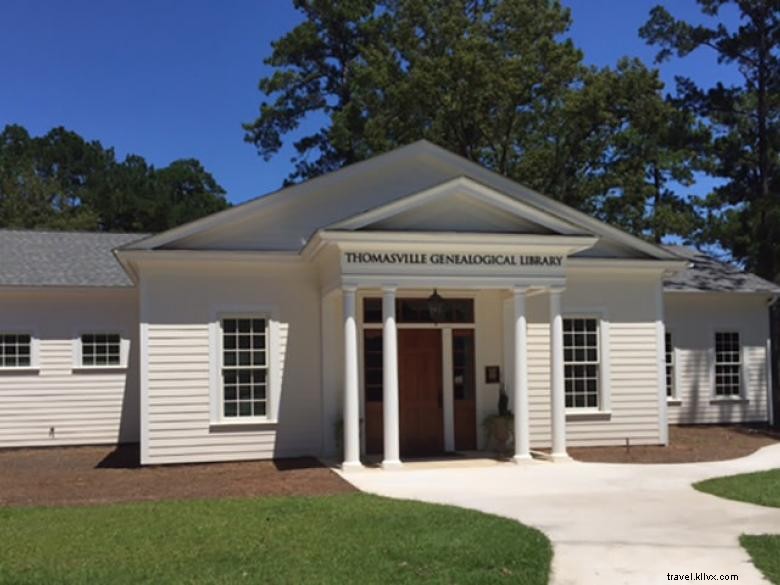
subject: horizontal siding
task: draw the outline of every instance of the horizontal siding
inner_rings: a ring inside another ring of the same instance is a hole
[[[0,371],[0,447],[33,447],[134,442],[139,440],[138,398],[136,346],[137,332],[137,298],[134,290],[82,291],[52,290],[54,291],[0,292],[0,330],[30,331],[38,340],[38,371],[23,373]],[[85,371],[73,368],[74,337],[90,330],[119,330],[130,342],[130,359],[128,369],[105,371]]]
[[[251,431],[211,432],[210,425],[209,329],[207,325],[153,325],[148,326],[148,458],[145,463],[158,464],[271,458],[274,453],[276,432],[272,430]],[[280,341],[286,345],[286,327]]]
[[[74,373],[72,367],[73,343],[71,339],[56,340],[42,339],[39,344],[39,373],[14,375],[9,372],[0,373],[0,447],[73,445],[82,444],[112,444],[120,441],[120,421],[125,397],[126,377],[125,372],[107,373]]]
[[[567,445],[575,446],[624,445],[627,438],[632,444],[659,444],[658,379],[656,340],[656,327],[654,322],[619,322],[609,324],[610,369],[608,373],[610,386],[611,416],[606,420],[567,420]],[[550,442],[549,371],[549,327],[547,323],[529,323],[528,328],[528,343],[531,441],[533,447],[548,447]]]
[[[767,421],[768,416],[767,389],[767,365],[766,346],[768,334],[768,315],[764,299],[729,295],[706,296],[679,294],[668,294],[665,299],[667,316],[666,325],[672,336],[676,360],[676,394],[679,404],[672,403],[667,407],[670,424],[705,424]],[[713,402],[712,360],[713,356],[714,330],[739,330],[743,352],[744,402]]]

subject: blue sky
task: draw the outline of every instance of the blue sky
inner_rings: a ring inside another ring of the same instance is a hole
[[[138,153],[157,166],[164,166],[177,158],[198,157],[227,191],[230,201],[237,202],[277,189],[290,170],[291,148],[287,147],[270,162],[264,162],[243,139],[242,123],[253,120],[262,97],[257,88],[258,79],[270,71],[261,62],[270,52],[270,43],[301,20],[287,0],[214,1],[135,0],[131,2],[97,2],[93,0],[2,0],[0,14],[0,125],[19,123],[39,135],[60,124],[86,137],[114,147],[121,158],[128,153]],[[574,24],[570,35],[585,54],[586,62],[600,66],[612,65],[623,55],[640,57],[650,64],[656,51],[645,45],[636,32],[658,0],[563,0],[572,10]],[[717,64],[712,55],[702,50],[684,60],[673,60],[662,65],[663,79],[672,87],[674,75],[686,75],[703,84],[735,80],[735,73]],[[673,14],[695,21],[703,20],[693,0],[663,0]],[[735,12],[724,13],[727,24],[735,22]]]

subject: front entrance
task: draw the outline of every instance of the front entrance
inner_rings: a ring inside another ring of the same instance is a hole
[[[399,329],[398,334],[399,414],[400,448],[401,456],[411,457],[441,454],[444,450],[442,362],[442,338],[440,329]]]
[[[448,299],[442,324],[431,319],[425,298],[400,298],[397,302],[397,317],[399,416],[399,445],[401,458],[435,456],[453,450],[471,450],[476,448],[476,429],[475,339],[473,299]],[[369,297],[364,299],[363,358],[364,419],[366,453],[383,454],[383,342],[381,324],[381,300]]]

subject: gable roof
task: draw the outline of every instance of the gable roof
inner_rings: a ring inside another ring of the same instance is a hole
[[[243,204],[129,245],[125,249],[151,249],[167,247],[185,249],[219,246],[219,236],[240,234],[234,227],[243,226],[245,232],[257,234],[257,250],[300,251],[318,230],[327,228],[459,177],[466,177],[500,194],[574,226],[579,233],[595,235],[633,250],[637,256],[668,260],[677,257],[664,249],[591,217],[549,197],[545,196],[434,144],[422,140],[307,181],[249,201]],[[238,250],[249,240],[238,237]],[[254,229],[247,227],[250,220],[259,223]]]
[[[456,226],[465,222],[461,215],[468,214],[474,219],[485,220],[489,214],[497,225],[517,227],[530,233],[553,233],[586,235],[582,229],[553,215],[544,212],[519,200],[497,192],[465,176],[459,176],[419,192],[355,215],[345,220],[326,226],[330,230],[393,229],[394,224],[418,231],[438,231],[438,226],[432,225],[430,216],[436,216],[436,223],[446,226],[447,231],[460,231]],[[508,215],[512,220],[498,221],[499,214]],[[423,227],[416,225],[419,215],[423,216],[421,223],[429,225]],[[469,207],[465,212],[463,208],[455,208],[459,204],[463,207],[468,201]],[[472,216],[482,215],[479,219]]]
[[[113,254],[113,249],[143,238],[145,234],[12,230],[0,229],[0,286],[129,287],[134,285]]]
[[[727,292],[780,294],[780,286],[759,277],[751,273],[746,272],[731,264],[719,261],[691,247],[666,245],[666,249],[690,261],[689,266],[685,269],[665,279],[664,286],[664,291],[691,292]]]

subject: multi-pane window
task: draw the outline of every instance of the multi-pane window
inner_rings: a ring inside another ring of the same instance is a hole
[[[81,365],[86,367],[97,366],[117,366],[121,365],[121,338],[119,334],[97,334],[91,333],[81,335]]]
[[[668,398],[673,398],[675,393],[674,382],[675,357],[672,339],[672,334],[669,332],[665,332],[665,366],[666,388],[666,394]]]
[[[27,334],[0,334],[0,367],[6,367],[10,368],[17,367],[31,367],[31,348],[32,342],[31,335]]]
[[[244,417],[263,417],[267,415],[268,395],[268,348],[267,321],[263,318],[223,318],[222,323],[222,368],[223,390],[223,414],[225,418]]]
[[[563,323],[564,374],[565,386],[565,402],[567,408],[597,408],[599,404],[599,347],[598,320],[593,318],[565,318]]]
[[[737,331],[715,332],[715,395],[722,397],[740,396],[741,387],[741,362],[740,337]]]

